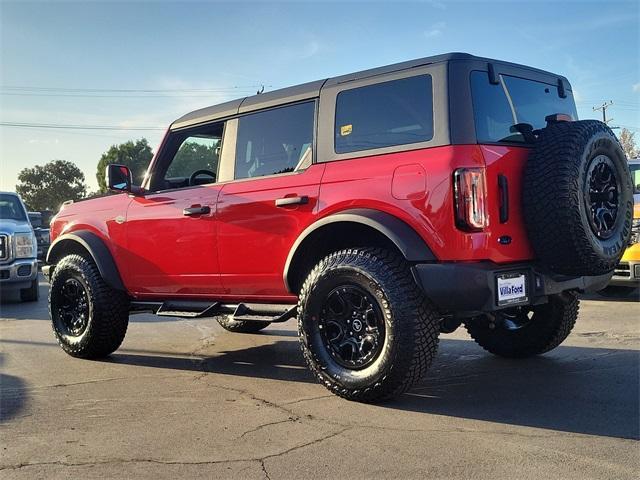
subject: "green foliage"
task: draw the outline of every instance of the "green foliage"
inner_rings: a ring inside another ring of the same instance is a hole
[[[85,177],[81,170],[73,163],[65,160],[54,160],[42,166],[38,165],[32,168],[24,168],[18,175],[19,182],[16,186],[16,191],[27,205],[30,210],[40,211],[47,210],[57,211],[62,203],[67,200],[78,200],[84,197],[86,193]]]
[[[128,166],[132,170],[134,184],[139,185],[141,184],[148,166],[153,156],[152,150],[146,139],[143,138],[135,141],[129,141],[123,144],[111,146],[108,151],[103,154],[97,166],[97,171],[96,175],[100,192],[107,192],[105,173],[108,164],[119,164]]]
[[[187,141],[181,145],[174,158],[166,174],[166,178],[177,177],[187,177],[197,170],[206,169],[217,172],[218,157],[217,152],[217,144],[208,145],[192,141]]]

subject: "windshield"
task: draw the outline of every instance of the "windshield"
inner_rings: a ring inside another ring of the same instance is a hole
[[[28,212],[29,221],[34,228],[39,228],[43,225],[41,213],[37,212]]]
[[[546,126],[545,117],[552,114],[561,113],[570,115],[574,121],[578,119],[573,97],[571,91],[566,90],[567,98],[561,98],[558,94],[558,88],[554,85],[506,75],[501,75],[499,85],[490,84],[487,72],[475,71],[470,74],[474,109],[476,135],[479,143],[513,142],[520,143],[526,143],[527,139],[513,127],[517,124],[525,123],[531,125],[533,129],[540,129]]]
[[[640,163],[629,164],[633,184],[634,192],[634,194],[640,194]]]
[[[25,221],[26,219],[24,209],[22,205],[17,196],[8,194],[0,194],[0,220],[5,220],[7,219],[12,220]]]

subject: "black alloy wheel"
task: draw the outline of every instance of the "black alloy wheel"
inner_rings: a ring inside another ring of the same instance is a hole
[[[368,292],[356,285],[342,285],[330,291],[325,298],[319,321],[319,327],[325,348],[332,355],[336,362],[344,367],[355,370],[365,368],[376,360],[382,349],[384,343],[385,331],[384,317],[377,300]]]
[[[66,279],[60,287],[59,295],[54,296],[54,301],[52,305],[53,320],[64,334],[74,337],[78,337],[82,335],[87,327],[91,312],[90,303],[86,286],[82,280],[74,277],[71,277]]]
[[[591,161],[585,180],[585,193],[584,197],[590,226],[593,232],[599,239],[607,240],[614,234],[619,205],[619,193],[621,189],[621,185],[616,173],[616,169],[611,159],[605,155],[599,155]]]

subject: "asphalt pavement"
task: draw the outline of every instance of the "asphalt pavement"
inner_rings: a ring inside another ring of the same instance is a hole
[[[359,404],[339,399],[317,384],[304,366],[293,321],[268,327],[262,334],[236,334],[223,331],[214,319],[182,320],[134,314],[123,346],[105,361],[85,361],[66,356],[56,344],[51,331],[46,302],[47,285],[43,281],[38,304],[20,303],[5,293],[0,308],[0,479],[72,478],[194,478],[301,479],[305,478],[552,479],[638,479],[640,475],[640,369],[640,304],[636,297],[612,299],[590,296],[583,300],[577,327],[562,347],[540,357],[518,361],[501,359],[484,352],[460,329],[452,335],[442,335],[437,359],[420,386],[396,400],[378,405]]]

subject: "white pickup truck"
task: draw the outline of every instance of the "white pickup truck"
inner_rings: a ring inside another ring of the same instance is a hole
[[[4,292],[11,290],[19,290],[21,301],[37,301],[39,296],[38,281],[37,241],[31,224],[28,218],[26,209],[18,194],[11,192],[0,192],[0,289]]]

